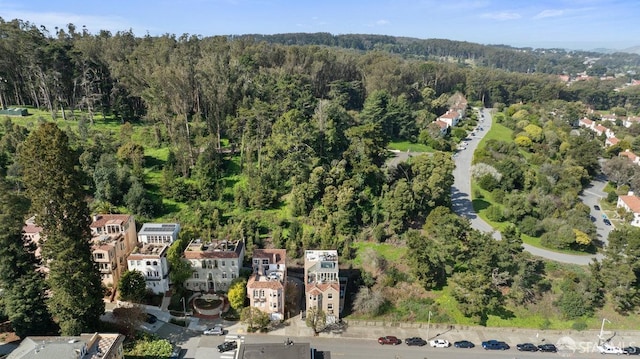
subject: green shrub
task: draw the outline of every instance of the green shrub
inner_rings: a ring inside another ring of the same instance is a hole
[[[496,222],[500,222],[504,220],[504,216],[503,211],[501,207],[496,205],[490,205],[486,210],[486,215],[489,220]]]
[[[584,330],[588,328],[587,324],[583,321],[577,321],[572,324],[572,329],[579,331],[580,331]]]

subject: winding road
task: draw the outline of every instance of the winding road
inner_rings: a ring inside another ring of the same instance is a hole
[[[474,153],[484,135],[490,130],[492,123],[490,109],[482,109],[479,125],[484,130],[480,131],[476,130],[474,135],[466,140],[466,148],[459,150],[454,155],[454,160],[456,167],[454,171],[454,184],[452,188],[452,208],[455,213],[470,220],[472,228],[491,234],[497,240],[501,240],[501,234],[485,221],[474,211],[471,199],[471,165]],[[592,207],[592,216],[597,219],[596,225],[598,229],[598,236],[602,243],[607,244],[606,239],[611,228],[599,222],[600,214],[594,212],[593,205],[597,204],[599,199],[607,195],[602,190],[606,184],[603,178],[596,178],[591,185],[580,197],[584,203]],[[595,258],[599,260],[603,258],[602,254],[590,255],[574,255],[557,252],[532,246],[527,244],[523,244],[524,249],[533,255],[559,262],[582,265],[587,265]]]

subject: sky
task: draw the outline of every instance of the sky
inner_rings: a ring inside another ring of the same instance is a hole
[[[65,28],[67,23],[73,23],[79,31],[84,27],[93,34],[105,29],[112,32],[132,30],[136,35],[193,34],[202,36],[304,32],[327,32],[333,34],[377,34],[425,39],[434,38],[473,42],[483,44],[501,44],[519,47],[578,49],[589,50],[598,48],[623,49],[640,45],[640,0],[351,0],[0,0],[0,16],[6,21],[17,18],[38,25],[43,25],[54,35],[56,27]]]

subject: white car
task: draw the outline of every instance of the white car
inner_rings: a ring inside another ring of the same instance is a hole
[[[601,345],[597,346],[598,351],[602,354],[615,354],[619,355],[621,354],[625,354],[624,350],[621,348],[612,345],[608,343],[604,343]]]
[[[430,341],[430,346],[436,348],[447,348],[451,345],[450,344],[447,340],[441,339],[435,339]]]
[[[224,335],[224,330],[222,326],[221,325],[217,325],[212,328],[207,329],[202,333],[205,335],[217,335],[219,336]]]

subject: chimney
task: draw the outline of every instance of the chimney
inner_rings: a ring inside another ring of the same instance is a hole
[[[93,215],[93,220],[94,222],[98,221],[101,217],[100,215],[96,214]]]
[[[634,196],[634,192],[632,191],[628,191],[628,196]]]

